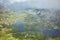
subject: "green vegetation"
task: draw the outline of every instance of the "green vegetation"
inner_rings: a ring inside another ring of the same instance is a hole
[[[10,12],[9,11],[6,11],[4,10],[0,12],[0,40],[16,40],[16,38],[13,37],[12,33],[14,32],[14,28],[12,27],[12,25],[11,25],[13,22],[15,22],[15,20],[13,20],[13,17],[14,15],[13,14],[10,14]],[[15,19],[15,18],[14,18]]]

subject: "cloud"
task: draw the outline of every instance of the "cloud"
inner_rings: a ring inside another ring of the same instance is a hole
[[[60,9],[60,0],[30,0],[27,4],[32,7],[35,8],[33,7],[40,8],[53,8]]]
[[[11,5],[12,4],[16,2],[25,2],[29,0],[10,0]]]
[[[53,8],[60,9],[60,0],[0,0],[0,4],[2,4],[3,6],[3,4],[7,6],[8,5],[10,5],[16,3],[22,4],[21,7],[23,4],[24,8],[26,6],[33,8]]]

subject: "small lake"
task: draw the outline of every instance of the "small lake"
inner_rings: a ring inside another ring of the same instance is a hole
[[[33,30],[32,28],[32,31],[36,31],[41,32],[46,35],[50,37],[60,37],[60,29],[56,29],[48,30]],[[27,30],[24,26],[24,25],[23,21],[19,21],[14,24],[13,25],[16,29],[18,32],[22,32]]]

